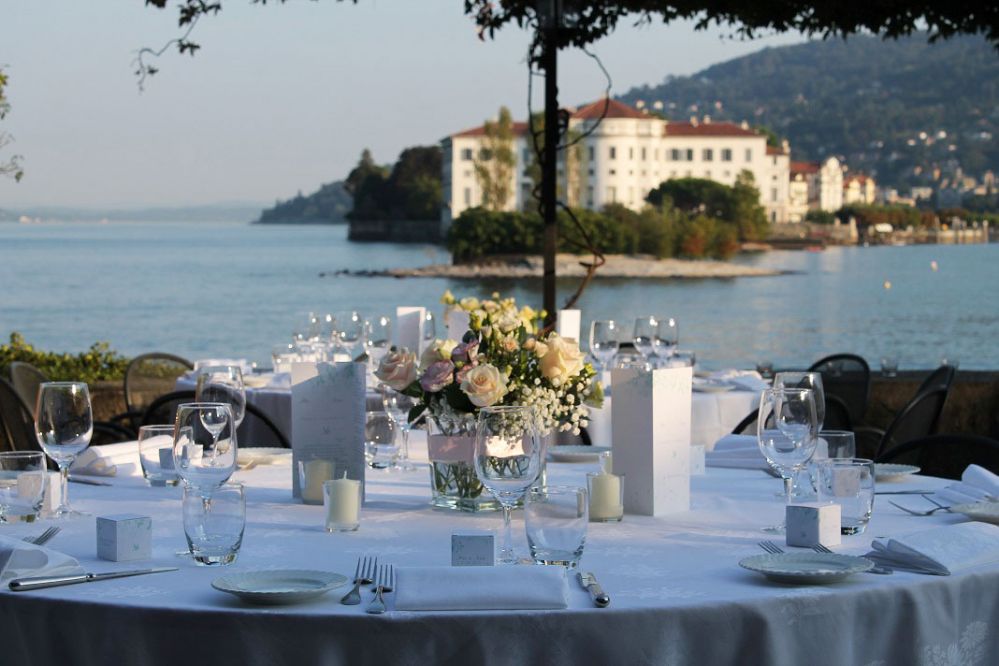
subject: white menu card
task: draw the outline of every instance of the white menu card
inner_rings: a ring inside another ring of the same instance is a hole
[[[557,332],[560,337],[571,339],[581,344],[580,336],[581,322],[581,311],[576,309],[559,310],[557,322]]]
[[[409,351],[418,354],[420,353],[423,336],[423,326],[427,309],[420,307],[398,306],[396,310],[396,320],[393,329],[393,344],[398,348],[405,348]]]

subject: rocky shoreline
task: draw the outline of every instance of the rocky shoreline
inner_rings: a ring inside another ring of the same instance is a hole
[[[596,279],[618,278],[635,279],[689,279],[755,277],[781,275],[782,271],[711,260],[660,259],[649,256],[606,255],[606,262],[596,273]],[[543,271],[543,259],[537,256],[498,259],[466,264],[436,264],[422,267],[375,270],[354,270],[344,269],[320,273],[320,277],[344,275],[350,276],[367,277],[482,279],[508,279],[541,278]],[[558,254],[556,260],[556,272],[559,277],[584,277],[586,270],[580,263],[587,261],[587,257],[568,254]]]

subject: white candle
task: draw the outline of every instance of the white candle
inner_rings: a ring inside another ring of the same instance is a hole
[[[304,502],[311,504],[321,504],[323,501],[323,484],[333,476],[333,465],[331,461],[323,460],[312,460],[304,463],[303,484],[301,495]]]
[[[620,519],[624,513],[621,498],[621,477],[604,472],[588,475],[590,484],[589,515],[591,521],[604,521]]]
[[[359,523],[360,501],[360,481],[346,478],[346,471],[341,479],[327,480],[324,485],[326,507],[327,511],[326,526],[327,531],[349,531],[357,529]]]

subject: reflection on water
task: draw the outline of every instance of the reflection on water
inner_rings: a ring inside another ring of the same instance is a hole
[[[391,313],[397,303],[439,308],[439,295],[447,288],[459,295],[499,292],[540,307],[540,281],[365,278],[318,275],[325,271],[423,265],[449,259],[444,249],[429,245],[348,244],[345,227],[268,227],[227,224],[121,224],[0,225],[0,336],[19,329],[32,342],[49,349],[80,350],[99,339],[130,355],[152,350],[172,351],[189,357],[238,356],[268,363],[272,345],[287,338],[309,310],[326,312],[356,308],[367,314]],[[829,352],[860,352],[876,369],[880,355],[897,355],[901,369],[934,367],[943,356],[958,359],[962,368],[999,368],[999,347],[990,343],[999,335],[999,267],[992,245],[935,246],[834,248],[818,253],[783,251],[740,257],[738,261],[790,271],[777,277],[674,281],[599,280],[585,292],[582,303],[584,328],[593,317],[628,321],[645,314],[668,315],[680,319],[680,348],[696,350],[699,361],[708,367],[751,366],[766,358],[779,366],[804,365]],[[564,281],[559,284],[559,299],[568,297],[576,282]]]

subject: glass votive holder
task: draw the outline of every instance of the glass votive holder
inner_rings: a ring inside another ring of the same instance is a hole
[[[146,425],[140,427],[138,435],[138,446],[141,471],[148,484],[155,487],[174,486],[178,484],[179,478],[176,472],[173,455],[174,435],[174,425]],[[181,431],[190,431],[191,427],[183,427]]]
[[[318,459],[300,460],[298,466],[300,496],[304,504],[319,505],[323,503],[324,483],[333,478],[334,468],[332,460]]]
[[[833,458],[817,462],[818,472],[818,501],[835,503],[841,505],[841,535],[851,535],[863,533],[872,515],[875,494],[875,476],[873,460],[854,458],[848,459]]]
[[[243,484],[231,482],[215,488],[196,487],[185,484],[182,503],[184,529],[190,552],[196,563],[207,566],[226,565],[235,561],[241,546],[245,527],[245,498]]]
[[[686,350],[676,350],[671,357],[667,358],[666,367],[670,368],[685,367],[695,367],[696,363],[696,356],[695,352]]]
[[[856,445],[854,432],[848,431],[824,430],[819,432],[819,445],[823,450],[824,455],[819,455],[819,448],[816,449],[816,455],[813,455],[813,460],[819,460],[823,458],[852,458],[856,457]]]
[[[547,565],[560,565],[570,569],[576,568],[584,549],[588,519],[587,489],[581,487],[565,486],[537,486],[527,491],[524,504],[526,533],[531,555],[536,564]]]
[[[45,458],[43,452],[17,451],[0,452],[0,523],[33,522],[40,517],[47,487],[49,481]]]
[[[325,530],[331,532],[357,531],[360,521],[360,509],[362,498],[361,481],[346,478],[346,474],[341,478],[324,481],[323,489],[324,506],[326,510]]]
[[[882,377],[896,377],[898,369],[898,358],[894,356],[885,356],[880,359]]]
[[[594,522],[618,522],[623,519],[624,511],[623,501],[624,483],[624,476],[612,474],[606,468],[600,472],[592,472],[587,474],[587,485],[589,497],[589,521]]]

